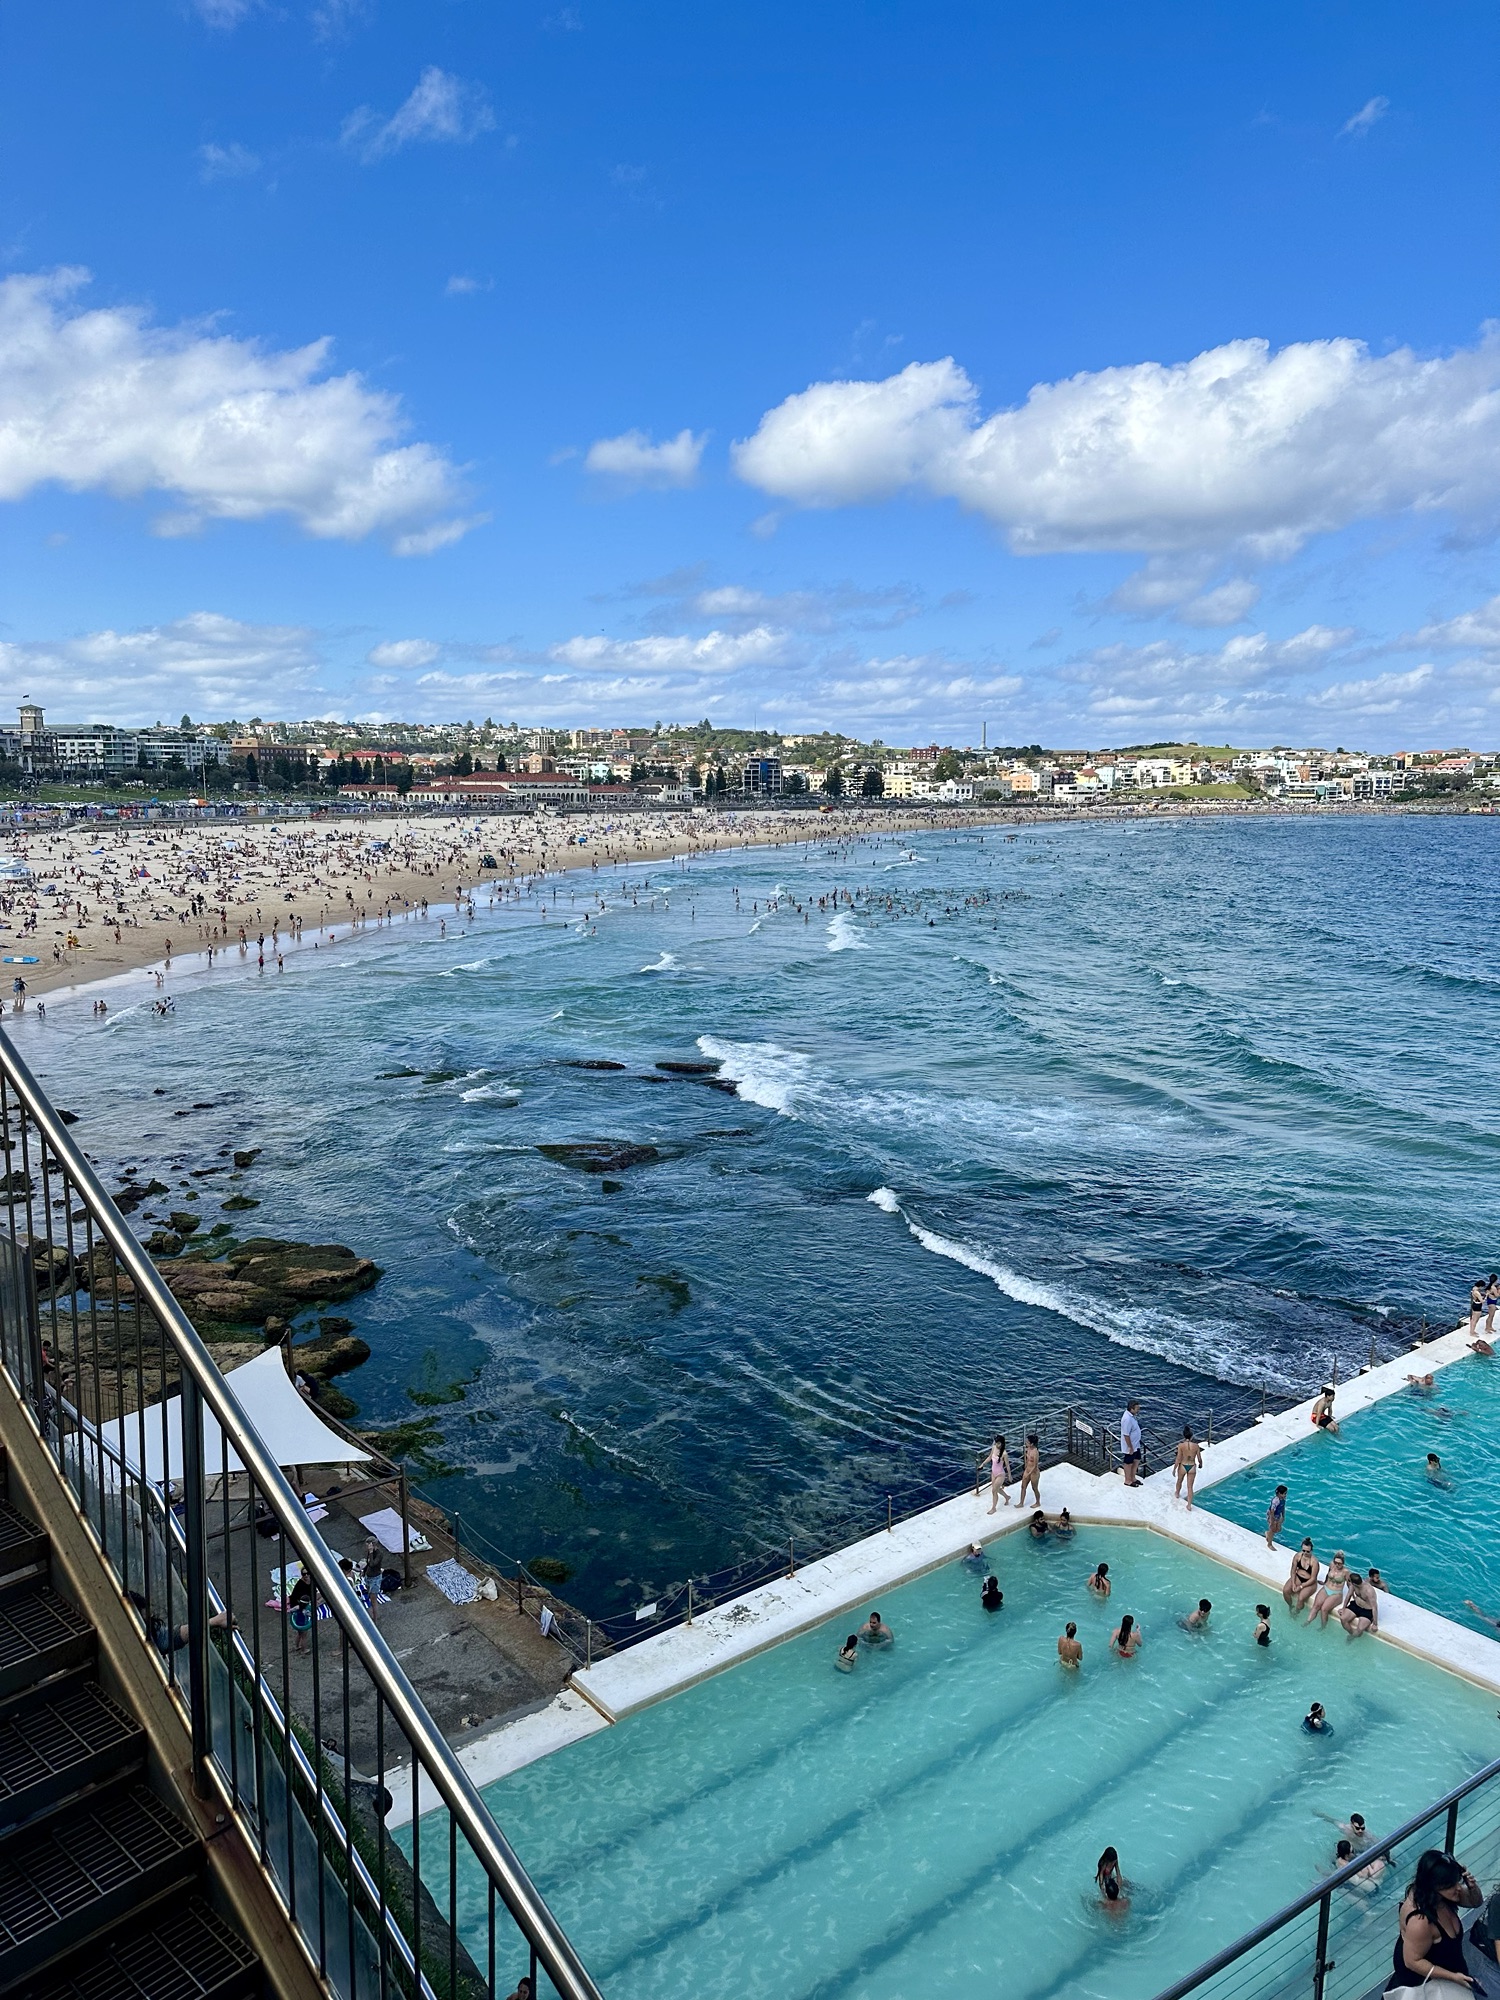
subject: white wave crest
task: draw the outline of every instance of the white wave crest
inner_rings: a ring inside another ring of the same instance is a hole
[[[890,1187],[881,1186],[871,1192],[866,1199],[887,1213],[894,1214],[901,1213],[898,1197]]]
[[[706,1057],[719,1062],[721,1076],[737,1085],[737,1096],[789,1117],[795,1117],[794,1102],[809,1081],[811,1058],[773,1043],[740,1043],[706,1035],[698,1037],[697,1046]]]
[[[867,943],[856,933],[851,913],[841,912],[835,916],[827,927],[828,933],[827,949],[832,952],[868,949]]]
[[[460,1092],[460,1101],[467,1103],[478,1102],[495,1102],[509,1107],[520,1102],[519,1093],[512,1086],[496,1083],[490,1083]]]
[[[671,951],[663,951],[656,962],[638,967],[638,972],[642,974],[666,973],[678,970],[678,960]]]

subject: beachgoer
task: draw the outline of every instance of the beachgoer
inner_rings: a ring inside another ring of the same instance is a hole
[[[1468,1333],[1471,1340],[1475,1336],[1480,1318],[1486,1309],[1487,1280],[1476,1280],[1471,1287],[1469,1297],[1469,1320]]]
[[[1302,1727],[1305,1732],[1312,1734],[1332,1734],[1332,1725],[1328,1722],[1324,1705],[1315,1701],[1311,1705],[1307,1714],[1302,1720]]]
[[[522,1975],[518,1980],[517,1985],[513,1992],[508,1996],[508,2000],[534,2000],[534,1994],[533,1983],[529,1975]]]
[[[991,1612],[999,1610],[1003,1605],[1003,1593],[995,1576],[991,1574],[985,1578],[981,1593],[981,1603],[986,1610]]]
[[[1344,1552],[1340,1550],[1335,1552],[1321,1583],[1310,1603],[1307,1621],[1309,1625],[1317,1620],[1326,1628],[1329,1616],[1338,1609],[1343,1602],[1350,1574],[1345,1563]]]
[[[1310,1601],[1318,1584],[1319,1570],[1311,1539],[1305,1537],[1293,1558],[1290,1573],[1281,1593],[1289,1609],[1295,1611],[1303,1609]]]
[[[297,1577],[287,1601],[288,1616],[294,1633],[294,1647],[299,1654],[308,1650],[308,1635],[312,1631],[315,1621],[312,1584],[305,1572]]]
[[[1199,1600],[1197,1608],[1178,1621],[1184,1630],[1201,1631],[1206,1629],[1212,1609],[1211,1601],[1205,1598]]]
[[[1380,1570],[1374,1566],[1370,1566],[1367,1572],[1367,1581],[1373,1589],[1383,1592],[1388,1592],[1388,1587]]]
[[[1485,1338],[1492,1341],[1495,1331],[1495,1314],[1500,1305],[1500,1274],[1490,1273],[1487,1280],[1485,1294]]]
[[[861,1628],[860,1637],[865,1644],[878,1649],[885,1649],[893,1644],[894,1635],[881,1619],[878,1612],[872,1610],[865,1626]]]
[[[1028,1486],[1032,1492],[1035,1505],[1040,1509],[1041,1501],[1039,1479],[1039,1442],[1036,1433],[1027,1433],[1025,1441],[1021,1482],[1017,1505],[1024,1507]]]
[[[1005,1437],[997,1435],[992,1438],[990,1454],[990,1482],[991,1500],[990,1513],[994,1515],[1001,1497],[1009,1506],[1008,1486],[1011,1476]]]
[[[1117,1850],[1111,1845],[1104,1850],[1096,1865],[1096,1880],[1101,1904],[1111,1915],[1123,1915],[1129,1908],[1127,1887],[1121,1871]]]
[[[857,1661],[860,1638],[859,1633],[850,1633],[839,1651],[835,1664],[840,1671],[847,1673],[853,1671]]]
[[[1064,1507],[1060,1512],[1057,1518],[1052,1524],[1052,1532],[1054,1536],[1066,1539],[1072,1538],[1076,1532],[1068,1508]]]
[[[1110,1642],[1111,1649],[1121,1658],[1131,1658],[1141,1644],[1143,1634],[1135,1622],[1132,1614],[1123,1614],[1120,1624],[1112,1634]]]
[[[1268,1547],[1274,1547],[1277,1537],[1285,1520],[1288,1490],[1284,1483],[1276,1487],[1272,1502],[1268,1505],[1266,1525],[1266,1541]]]
[[[1031,1537],[1039,1540],[1045,1538],[1049,1532],[1049,1525],[1043,1511],[1038,1508],[1033,1514],[1028,1530]]]
[[[1076,1624],[1071,1621],[1066,1625],[1064,1634],[1057,1640],[1057,1653],[1061,1664],[1066,1668],[1075,1669],[1081,1665],[1083,1657],[1083,1648],[1076,1636]]]
[[[1435,1376],[1429,1372],[1422,1375],[1407,1373],[1405,1380],[1412,1388],[1414,1393],[1421,1395],[1431,1394],[1435,1385]]]
[[[1255,1608],[1257,1621],[1254,1633],[1254,1641],[1258,1646],[1267,1648],[1271,1645],[1270,1606],[1258,1603]]]
[[[1484,1898],[1472,1875],[1448,1853],[1430,1848],[1418,1860],[1416,1872],[1399,1909],[1399,1936],[1393,1951],[1393,1971],[1387,1989],[1416,1988],[1440,1980],[1473,1989],[1475,1982],[1466,1969],[1461,1909],[1477,1907]]]
[[[1500,1628],[1500,1616],[1496,1616],[1483,1611],[1474,1601],[1466,1599],[1464,1603],[1466,1608],[1487,1624]]]
[[[1426,1476],[1433,1485],[1444,1490],[1451,1490],[1452,1482],[1443,1469],[1439,1455],[1434,1452],[1428,1452],[1426,1459]]]
[[[1110,1595],[1112,1587],[1109,1576],[1109,1566],[1107,1562],[1100,1562],[1088,1580],[1087,1587],[1092,1593],[1101,1598],[1106,1598]]]
[[[1338,1612],[1338,1618],[1351,1638],[1378,1630],[1378,1607],[1376,1595],[1359,1572],[1350,1572],[1345,1604]]]
[[[984,1569],[987,1565],[986,1552],[978,1542],[971,1542],[966,1553],[961,1560],[966,1567],[973,1569]]]
[[[1176,1448],[1174,1498],[1183,1498],[1184,1483],[1186,1487],[1186,1505],[1190,1511],[1193,1507],[1194,1488],[1197,1474],[1203,1463],[1203,1447],[1194,1439],[1191,1425],[1184,1425],[1182,1436]]]
[[[1133,1398],[1128,1401],[1120,1421],[1120,1450],[1124,1484],[1132,1487],[1138,1483],[1138,1473],[1142,1459],[1142,1433],[1138,1417],[1139,1401]]]
[[[1325,1384],[1319,1396],[1314,1402],[1309,1419],[1313,1426],[1333,1435],[1338,1435],[1339,1427],[1334,1417],[1334,1388]]]

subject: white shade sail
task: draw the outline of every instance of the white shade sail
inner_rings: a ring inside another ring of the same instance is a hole
[[[274,1346],[224,1377],[267,1450],[280,1466],[366,1462],[374,1455],[353,1444],[328,1425],[288,1378],[279,1347]],[[122,1454],[128,1466],[158,1485],[183,1478],[182,1399],[177,1397],[99,1426],[106,1449]],[[216,1418],[205,1406],[203,1413],[203,1456],[205,1477],[241,1472],[245,1469],[232,1447],[228,1447]]]

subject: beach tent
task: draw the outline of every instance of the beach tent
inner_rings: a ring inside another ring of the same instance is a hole
[[[373,1456],[330,1427],[288,1378],[280,1346],[271,1346],[258,1357],[225,1375],[249,1420],[280,1467],[369,1462]],[[106,1450],[122,1455],[129,1467],[157,1485],[183,1478],[181,1397],[174,1398],[99,1426]],[[206,1479],[245,1470],[232,1448],[227,1449],[218,1422],[206,1407],[203,1413],[203,1459]]]

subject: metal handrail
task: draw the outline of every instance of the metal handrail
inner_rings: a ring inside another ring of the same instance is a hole
[[[418,1770],[427,1776],[563,2000],[602,2000],[599,1990],[403,1671],[310,1522],[294,1490],[263,1443],[203,1342],[14,1047],[0,1036],[0,1067],[56,1159],[86,1196],[110,1247],[172,1342],[182,1366],[184,1388],[182,1434],[186,1474],[202,1470],[202,1423],[192,1405],[200,1396],[259,1490],[271,1501],[284,1537],[294,1548],[411,1747],[413,1755],[413,1806],[417,1808]],[[195,1682],[203,1663],[196,1646],[188,1666]]]
[[[1500,1775],[1500,1758],[1458,1785],[1386,1837],[1367,1845],[1349,1863],[1323,1879],[1312,1889],[1198,1967],[1191,1974],[1158,1993],[1154,2000],[1180,2000],[1357,1877],[1375,1858],[1390,1857],[1392,1851],[1445,1812],[1452,1828],[1456,1808],[1463,1799]]]

